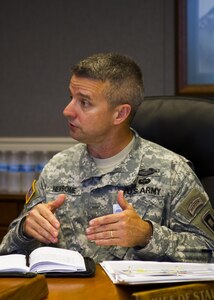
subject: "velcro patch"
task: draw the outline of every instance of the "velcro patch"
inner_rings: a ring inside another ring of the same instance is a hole
[[[201,198],[202,197],[197,197],[193,198],[189,204],[188,208],[187,208],[189,213],[193,216],[197,213],[196,212],[201,208],[199,207],[203,207],[204,202],[203,201]]]
[[[202,219],[205,225],[214,233],[214,217],[212,216],[210,211],[207,211],[204,215]]]
[[[204,194],[202,194],[199,190],[195,189],[193,189],[187,196],[187,197],[183,199],[180,203],[179,207],[178,207],[177,211],[183,215],[189,220],[190,220],[199,213],[206,204],[208,201]]]
[[[214,210],[213,210],[211,205],[206,196],[198,190],[197,189],[193,189],[180,203],[177,209],[178,214],[179,213],[187,219],[189,223],[193,225],[205,233],[211,238],[213,239],[214,227]]]
[[[36,185],[36,181],[35,179],[32,183],[31,187],[25,197],[25,202],[26,204],[29,203],[29,202],[35,193],[36,192],[35,183]]]

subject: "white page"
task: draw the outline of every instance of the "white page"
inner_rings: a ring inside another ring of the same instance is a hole
[[[39,271],[40,272],[44,272],[51,271],[54,269],[58,271],[58,273],[61,269],[61,272],[68,271],[84,271],[86,270],[85,263],[84,259],[80,253],[76,251],[58,248],[50,247],[42,247],[34,250],[30,255],[30,266],[31,271],[35,272]]]
[[[25,273],[29,271],[29,269],[26,264],[26,259],[25,255],[19,254],[11,254],[7,255],[4,255],[0,256],[0,272],[21,272]]]
[[[100,264],[114,283],[132,284],[149,283],[156,283],[179,282],[204,281],[214,280],[214,264],[192,263],[157,262],[143,261],[105,261]]]

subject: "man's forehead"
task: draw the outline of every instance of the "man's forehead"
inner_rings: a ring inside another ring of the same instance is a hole
[[[105,87],[106,87],[107,83],[100,80],[90,79],[92,78],[78,77],[74,75],[71,78],[70,84],[69,86],[70,90],[74,90],[78,92],[84,93],[91,92],[102,92]]]

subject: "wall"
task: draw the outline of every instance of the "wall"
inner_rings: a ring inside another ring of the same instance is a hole
[[[170,0],[110,0],[106,1],[96,0],[36,0],[32,1],[26,0],[1,0],[0,19],[0,115],[0,137],[17,137],[68,136],[66,123],[62,115],[62,110],[69,100],[68,93],[68,85],[70,74],[70,67],[80,59],[95,52],[118,51],[132,56],[142,68],[145,79],[146,95],[161,95],[174,94],[174,82],[175,78],[174,65],[174,36],[175,32],[174,19],[174,1]]]

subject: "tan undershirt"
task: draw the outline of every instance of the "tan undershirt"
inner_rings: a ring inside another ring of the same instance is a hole
[[[98,169],[103,173],[103,172],[106,173],[111,171],[124,160],[127,155],[131,150],[134,143],[135,137],[133,137],[130,143],[120,152],[114,156],[109,158],[103,159],[101,159],[93,157],[94,160]]]

